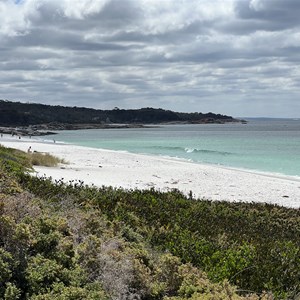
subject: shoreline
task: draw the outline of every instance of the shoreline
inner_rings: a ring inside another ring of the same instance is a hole
[[[149,189],[153,188],[162,191],[176,189],[188,195],[192,192],[193,197],[197,199],[203,198],[218,201],[255,202],[276,204],[294,208],[300,208],[300,177],[261,172],[215,165],[201,164],[183,160],[160,156],[154,156],[111,150],[92,148],[67,144],[42,141],[35,139],[16,139],[4,134],[0,142],[4,146],[26,151],[30,145],[36,152],[46,152],[68,161],[69,164],[51,168],[34,166],[37,176],[52,177],[54,181],[64,178],[65,183],[72,180],[80,180],[89,185],[121,187],[127,189]]]

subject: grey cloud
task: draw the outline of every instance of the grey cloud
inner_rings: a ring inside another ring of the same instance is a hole
[[[31,20],[35,27],[45,28],[50,27],[59,28],[64,31],[75,31],[80,33],[88,31],[105,32],[111,34],[113,30],[118,30],[123,27],[128,27],[131,23],[135,24],[137,20],[141,18],[141,11],[138,6],[136,1],[132,0],[111,0],[98,12],[96,12],[78,19],[70,16],[66,16],[62,5],[58,6],[53,2],[46,1],[45,3],[41,2],[37,9],[37,13]]]
[[[157,33],[149,32],[145,32],[138,28],[134,30],[128,31],[119,31],[104,38],[107,41],[136,42],[141,43],[162,45],[169,44],[182,44],[186,42],[190,42],[191,38],[195,38],[197,35],[206,34],[211,22],[206,22],[197,21],[187,24],[178,29],[174,29],[163,32],[155,32]]]
[[[252,30],[266,30],[273,31],[284,30],[288,28],[299,27],[300,3],[298,0],[263,0],[257,1],[253,5],[254,1],[248,0],[243,0],[235,2],[235,10],[237,15],[240,19],[252,22]],[[251,23],[247,22],[248,27],[251,27]]]
[[[137,20],[141,21],[142,17],[142,11],[139,6],[137,1],[131,0],[125,0],[121,1],[117,0],[111,0],[99,13],[92,16],[92,20],[96,20],[100,21],[100,24],[107,24],[108,27],[111,28],[117,27],[119,29],[121,25],[127,27],[133,23],[135,24]]]
[[[99,108],[155,106],[168,109],[190,111],[203,110],[242,116],[246,107],[251,112],[259,114],[265,98],[272,97],[279,106],[294,106],[289,115],[294,115],[299,91],[300,33],[298,16],[300,3],[296,1],[263,0],[257,1],[235,0],[233,9],[223,10],[216,5],[215,9],[198,17],[193,11],[200,3],[203,10],[205,1],[186,1],[163,7],[167,11],[162,12],[160,7],[150,7],[156,3],[149,2],[149,7],[144,6],[138,0],[111,0],[98,10],[83,14],[78,17],[63,10],[67,2],[46,0],[25,13],[27,22],[26,33],[18,36],[1,36],[0,55],[0,76],[1,98],[65,105],[79,105]],[[277,111],[270,109],[268,114],[275,115]]]
[[[19,71],[24,71],[35,70],[40,68],[42,67],[38,64],[34,62],[28,61],[13,61],[5,63],[1,62],[0,63],[0,68],[1,70],[12,71],[12,70]]]
[[[79,50],[80,51],[84,50],[87,51],[124,51],[131,47],[130,46],[120,45],[112,43],[96,42],[92,42],[84,40],[84,37],[76,33],[65,32],[54,28],[41,29],[37,28],[30,31],[30,33],[17,39],[10,43],[11,46],[16,47],[42,47],[56,49],[56,48],[61,49]]]

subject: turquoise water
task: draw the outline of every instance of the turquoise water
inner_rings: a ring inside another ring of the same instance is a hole
[[[56,140],[79,145],[91,147],[126,151],[134,153],[140,153],[167,156],[189,160],[195,162],[221,165],[225,166],[277,173],[296,176],[300,176],[300,120],[273,120],[250,119],[247,124],[212,124],[190,125],[170,125],[157,128],[137,129],[116,129],[94,130],[62,131],[57,134]]]

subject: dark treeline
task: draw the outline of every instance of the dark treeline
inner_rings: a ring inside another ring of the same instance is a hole
[[[155,124],[169,122],[207,123],[217,123],[234,122],[239,121],[229,116],[211,113],[181,113],[168,110],[151,108],[133,109],[120,109],[116,108],[112,110],[103,110],[80,107],[73,107],[55,106],[32,103],[25,103],[0,100],[0,126],[24,126],[49,123],[53,122],[75,124],[103,124],[107,123],[148,124]]]

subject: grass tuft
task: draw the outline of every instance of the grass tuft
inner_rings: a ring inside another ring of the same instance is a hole
[[[41,166],[52,167],[56,166],[60,163],[66,163],[64,160],[54,156],[47,153],[44,153],[34,152],[32,153],[28,153],[27,155],[32,165]]]

